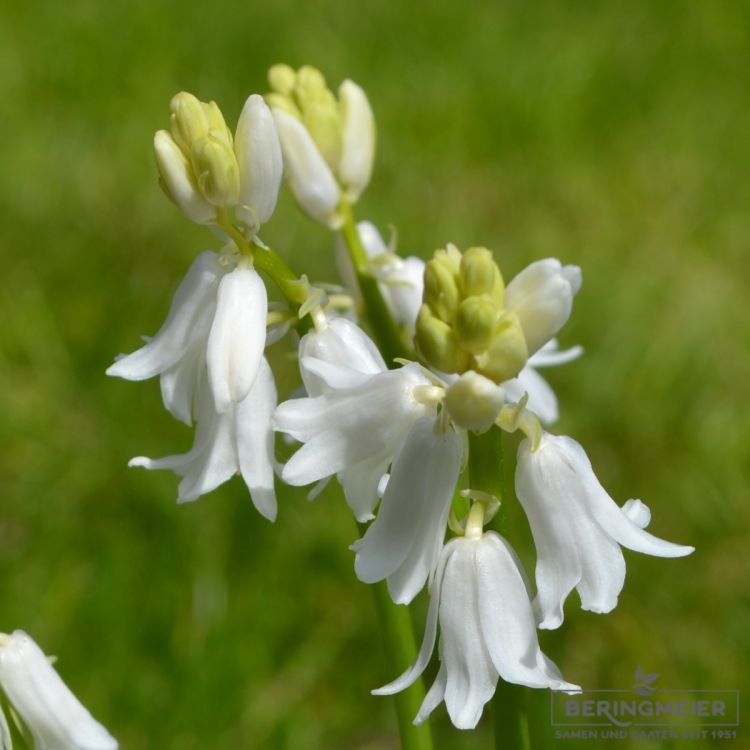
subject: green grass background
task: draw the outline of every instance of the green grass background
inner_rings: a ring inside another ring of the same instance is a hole
[[[548,374],[564,405],[559,431],[583,442],[605,486],[618,498],[640,497],[652,507],[654,533],[698,548],[693,557],[669,562],[627,552],[628,576],[618,609],[605,617],[582,612],[570,597],[565,626],[541,639],[569,679],[591,688],[629,687],[637,664],[659,674],[662,687],[748,688],[750,640],[748,527],[750,464],[748,266],[750,227],[750,12],[744,2],[628,2],[308,2],[37,2],[6,4],[0,12],[0,201],[2,269],[0,308],[0,629],[25,628],[59,659],[60,672],[127,748],[384,750],[398,746],[390,700],[369,696],[369,690],[394,676],[384,666],[370,590],[354,579],[349,545],[356,530],[336,490],[308,504],[302,491],[281,490],[279,522],[272,527],[255,512],[239,479],[194,504],[178,508],[174,476],[126,469],[127,458],[187,450],[191,433],[161,410],[157,383],[135,384],[105,378],[104,370],[117,352],[130,351],[162,322],[173,288],[197,252],[213,244],[208,232],[183,220],[157,188],[150,144],[153,132],[166,124],[169,98],[181,88],[218,101],[233,123],[247,94],[265,90],[265,71],[272,62],[316,63],[333,83],[349,76],[367,88],[376,113],[380,136],[375,176],[359,207],[360,216],[398,227],[401,251],[425,256],[448,241],[492,247],[508,278],[533,259],[553,255],[583,267],[585,282],[561,341],[586,347],[584,359]],[[316,280],[332,277],[332,237],[303,218],[286,194],[263,237]],[[489,721],[473,734],[452,730],[441,707],[434,720],[438,748],[488,748]],[[511,507],[511,537],[532,564],[528,530],[520,514]],[[537,747],[554,746],[545,712],[547,694],[537,694]],[[274,360],[283,391],[295,386],[292,364],[278,351]],[[626,742],[618,747],[677,746]],[[421,632],[424,601],[414,615]]]

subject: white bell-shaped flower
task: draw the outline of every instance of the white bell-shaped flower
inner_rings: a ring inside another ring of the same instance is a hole
[[[581,288],[582,278],[580,267],[572,265],[563,266],[556,258],[549,258],[532,263],[515,276],[505,289],[504,307],[517,315],[527,344],[529,356],[537,351],[555,335],[567,321],[571,314],[573,297]]]
[[[435,574],[430,583],[430,601],[423,643],[414,664],[395,681],[372,692],[379,695],[390,695],[405,689],[421,675],[429,662],[440,626],[440,669],[415,719],[415,725],[424,722],[443,700],[453,723],[459,729],[472,729],[477,725],[485,705],[494,694],[499,677],[509,682],[529,687],[578,692],[579,687],[566,682],[553,662],[542,653],[538,642],[535,619],[524,579],[516,555],[506,540],[493,531],[478,535],[456,538],[447,543],[441,553]]]
[[[417,388],[431,385],[419,365],[413,364],[395,370],[366,375],[348,365],[305,356],[301,362],[301,368],[307,379],[314,375],[326,387],[320,395],[310,398],[291,399],[278,406],[274,417],[275,429],[305,444],[285,464],[281,477],[288,483],[298,487],[338,474],[346,493],[348,502],[358,520],[363,521],[372,517],[372,510],[377,500],[377,486],[401,441],[415,420],[435,412],[434,404],[425,404],[416,397]],[[378,365],[369,353],[361,352],[370,365]],[[321,388],[317,384],[312,392],[318,392]]]
[[[234,149],[239,168],[240,183],[238,207],[236,212],[239,219],[245,222],[252,233],[269,220],[274,212],[283,173],[283,165],[281,149],[272,114],[262,96],[255,94],[248,98],[240,115],[234,139]]]
[[[374,160],[376,138],[374,117],[367,97],[363,89],[352,81],[347,79],[341,85],[338,92],[341,111],[342,149],[337,172],[347,198],[354,203],[369,183]]]
[[[423,587],[438,561],[455,486],[460,470],[464,445],[462,436],[451,427],[442,430],[438,417],[423,417],[413,424],[396,455],[377,517],[363,537],[351,546],[356,551],[355,572],[360,580],[370,583],[386,580],[393,602],[407,605]]]
[[[131,459],[128,465],[154,469],[168,469],[182,477],[178,489],[178,503],[189,502],[210,492],[239,472],[249,490],[253,504],[262,515],[273,522],[276,518],[277,506],[274,489],[274,461],[272,417],[276,404],[276,390],[273,375],[266,360],[262,357],[255,381],[243,400],[232,404],[222,413],[217,412],[204,368],[197,399],[197,426],[193,446],[188,453],[153,459],[141,456]]]
[[[118,743],[81,703],[66,685],[38,645],[23,631],[17,630],[13,634],[0,636],[0,685],[8,700],[33,737],[35,750],[117,750]]]
[[[643,530],[651,514],[642,503],[630,501],[620,508],[598,482],[584,449],[572,438],[544,433],[538,449],[532,453],[529,439],[519,445],[516,475],[516,492],[529,520],[537,552],[536,578],[537,588],[536,606],[539,613],[541,628],[555,629],[563,622],[563,603],[574,587],[578,591],[583,609],[599,613],[609,612],[615,607],[625,579],[625,563],[620,546],[657,557],[682,557],[694,551],[693,547],[674,544],[658,538]]]

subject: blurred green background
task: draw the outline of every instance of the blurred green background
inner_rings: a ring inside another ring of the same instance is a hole
[[[320,66],[333,84],[349,76],[367,88],[376,113],[380,138],[375,176],[359,207],[359,217],[398,226],[401,253],[426,256],[447,242],[489,245],[509,278],[531,260],[551,255],[583,266],[585,283],[561,342],[585,346],[585,358],[548,374],[562,400],[563,418],[556,431],[574,436],[587,448],[600,478],[616,498],[641,497],[653,509],[653,533],[698,547],[690,559],[665,561],[626,552],[629,575],[617,610],[604,617],[582,612],[570,597],[565,626],[541,639],[569,679],[591,688],[629,687],[637,665],[659,674],[663,687],[745,689],[750,665],[749,545],[750,331],[747,288],[750,227],[750,5],[736,2],[404,3],[181,2],[72,0],[5,4],[0,14],[2,293],[0,300],[0,487],[0,629],[26,628],[58,661],[62,675],[126,748],[383,749],[398,746],[390,699],[370,697],[369,690],[395,676],[385,669],[370,590],[355,580],[348,546],[356,530],[336,490],[308,504],[302,491],[281,491],[279,521],[272,527],[254,511],[238,479],[192,505],[177,507],[174,476],[126,469],[130,456],[183,452],[191,435],[161,409],[157,383],[133,384],[103,376],[116,353],[132,350],[162,323],[173,289],[197,252],[214,244],[208,232],[183,220],[158,189],[151,152],[152,133],[166,124],[169,98],[181,88],[218,101],[233,123],[247,94],[265,90],[266,67],[279,61]],[[287,194],[262,236],[315,280],[332,279],[332,237],[300,216]],[[434,719],[438,748],[487,748],[490,735],[486,718],[475,734],[453,731],[441,706]],[[537,694],[537,747],[555,746],[546,716],[547,694]],[[511,538],[532,565],[527,526],[511,507]],[[276,351],[275,367],[285,393],[296,385],[287,353]],[[421,638],[424,600],[414,615]]]

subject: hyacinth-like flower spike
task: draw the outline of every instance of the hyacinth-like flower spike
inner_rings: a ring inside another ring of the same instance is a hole
[[[658,557],[683,557],[694,551],[694,547],[678,545],[658,538],[643,530],[650,520],[649,509],[638,500],[630,500],[621,509],[600,484],[582,447],[571,438],[544,433],[537,451],[532,451],[528,439],[519,446],[516,479],[517,495],[528,517],[537,550],[536,580],[538,593],[536,603],[542,628],[555,629],[563,622],[563,603],[574,587],[579,592],[582,609],[600,613],[610,612],[615,606],[625,578],[625,563],[620,546]]]
[[[117,750],[119,744],[100,723],[96,721],[65,684],[37,644],[24,632],[18,630],[10,635],[0,635],[0,686],[15,711],[29,731],[34,741],[34,750]]]
[[[447,543],[441,553],[435,574],[430,583],[430,601],[423,643],[414,664],[395,681],[371,692],[378,695],[390,695],[405,689],[421,675],[429,662],[440,629],[440,670],[415,719],[415,725],[424,722],[440,702],[444,701],[452,722],[458,729],[473,729],[482,715],[484,706],[494,694],[498,678],[529,687],[578,692],[579,687],[565,681],[557,667],[542,653],[537,639],[536,624],[526,585],[515,553],[505,539],[494,532],[482,532],[481,523],[475,523],[470,513],[466,534]],[[483,513],[482,506],[476,505],[475,509]]]
[[[342,200],[354,204],[369,182],[375,151],[375,128],[373,114],[364,90],[348,79],[339,86],[338,99],[329,89],[321,72],[308,65],[295,71],[289,66],[279,64],[269,69],[269,82],[273,91],[265,97],[273,113],[283,152],[285,168],[292,191],[298,203],[310,217],[334,229],[341,225],[342,219],[338,211]]]

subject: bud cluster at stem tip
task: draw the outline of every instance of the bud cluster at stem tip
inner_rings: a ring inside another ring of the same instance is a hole
[[[515,377],[525,365],[529,352],[518,315],[504,307],[505,287],[502,275],[489,250],[483,247],[473,247],[462,253],[453,245],[449,244],[446,249],[437,250],[425,267],[423,304],[417,319],[415,343],[421,357],[432,367],[446,373],[462,373],[472,370],[498,383]]]

